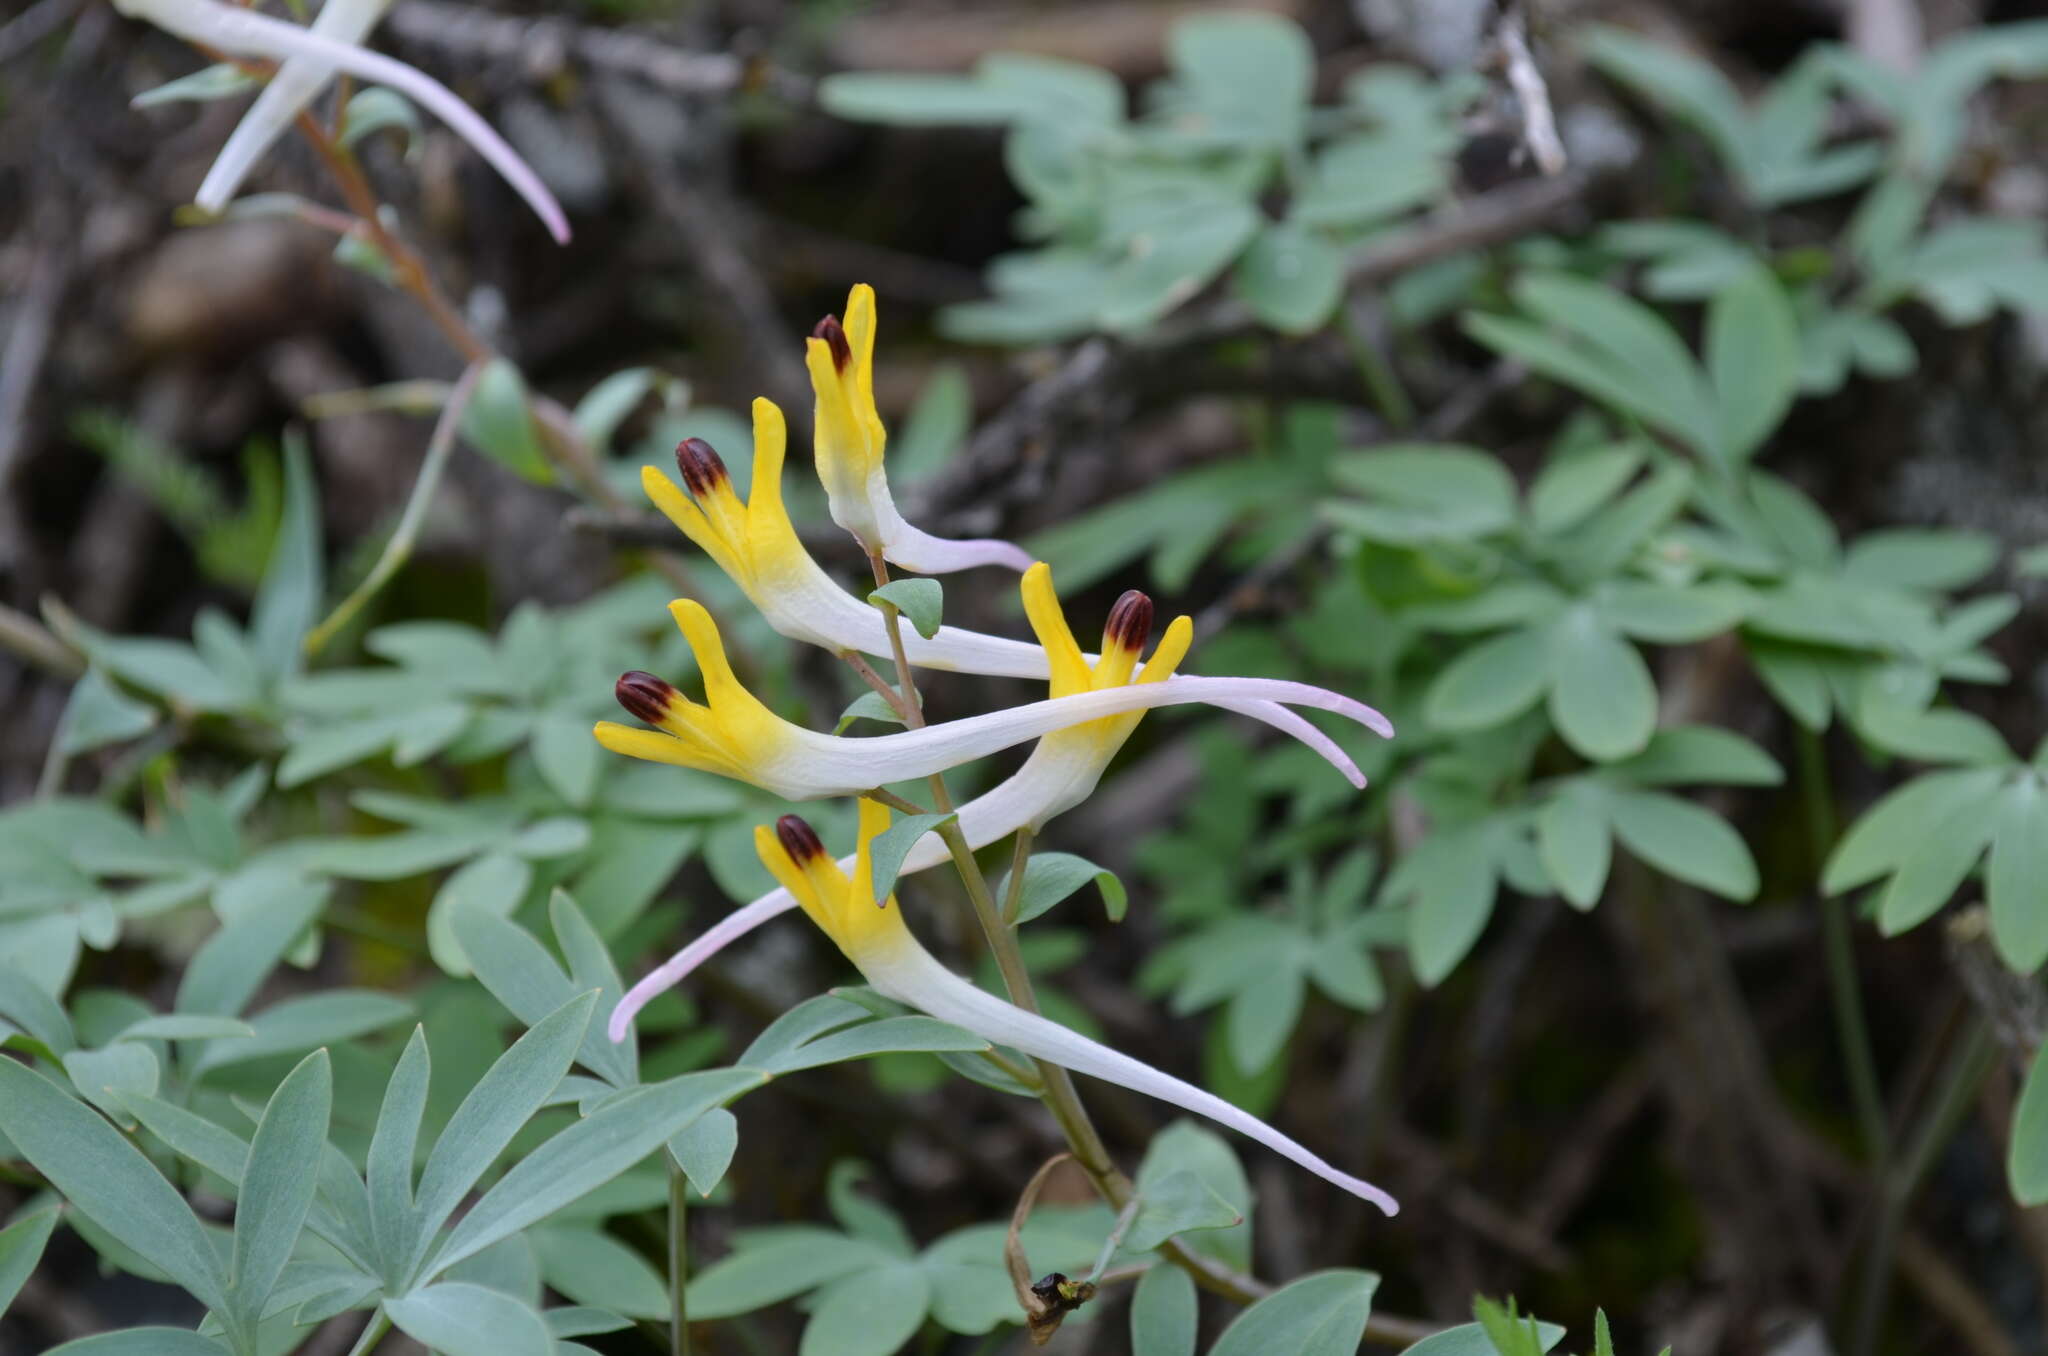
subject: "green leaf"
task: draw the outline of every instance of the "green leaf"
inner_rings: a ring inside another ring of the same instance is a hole
[[[1140,1210],[1127,1231],[1122,1247],[1132,1253],[1148,1252],[1176,1235],[1192,1231],[1228,1228],[1243,1222],[1243,1214],[1191,1170],[1179,1169],[1158,1177],[1139,1193]]]
[[[1703,583],[1683,588],[1638,581],[1617,581],[1600,590],[1596,603],[1602,617],[1614,628],[1637,639],[1662,644],[1690,644],[1733,629],[1749,610],[1752,600],[1747,591],[1729,584]]]
[[[1379,1277],[1372,1273],[1347,1268],[1312,1272],[1255,1303],[1234,1320],[1211,1349],[1209,1356],[1268,1356],[1282,1351],[1294,1356],[1354,1356],[1364,1335]]]
[[[331,891],[331,883],[286,877],[269,891],[263,908],[244,915],[227,924],[202,944],[180,979],[173,1008],[179,1013],[231,1017],[240,1014],[291,946],[317,918]]]
[[[395,128],[403,132],[409,157],[422,129],[418,113],[410,101],[393,90],[377,85],[360,90],[351,97],[344,111],[339,142],[343,147],[352,147],[380,130]]]
[[[444,880],[428,909],[426,931],[429,949],[437,965],[447,974],[459,978],[470,975],[470,962],[461,943],[456,921],[470,912],[504,918],[520,904],[533,878],[533,868],[527,860],[507,852],[489,852],[461,865]]]
[[[1495,1346],[1484,1328],[1477,1322],[1443,1330],[1407,1348],[1401,1356],[1497,1356]],[[1537,1329],[1541,1349],[1547,1353],[1562,1339],[1566,1331],[1562,1326],[1538,1322]]]
[[[256,85],[255,79],[233,63],[223,62],[206,67],[133,96],[130,101],[132,107],[145,108],[176,102],[211,102],[239,95]]]
[[[534,723],[529,747],[536,766],[547,783],[568,804],[579,809],[587,809],[595,792],[602,763],[603,748],[591,737],[591,720],[575,710],[557,710],[546,713]]]
[[[0,1134],[94,1224],[172,1278],[210,1308],[223,1309],[227,1294],[227,1277],[219,1253],[181,1196],[133,1145],[105,1121],[23,1064],[0,1058]]]
[[[1657,693],[1653,679],[1637,651],[1599,622],[1588,608],[1574,608],[1550,631],[1550,662],[1553,680],[1548,703],[1551,719],[1566,742],[1588,759],[1606,762],[1642,752],[1655,730]]]
[[[1707,311],[1705,342],[1707,366],[1719,411],[1717,454],[1724,463],[1737,464],[1751,455],[1781,422],[1797,392],[1799,361],[1799,331],[1791,304],[1772,272],[1758,265],[1716,293]]]
[[[541,1219],[614,1178],[664,1144],[699,1115],[766,1081],[754,1070],[724,1069],[692,1074],[626,1091],[525,1155],[477,1203],[454,1228],[425,1274],[432,1275]]]
[[[1604,799],[1579,786],[1569,785],[1543,807],[1536,820],[1538,850],[1544,867],[1565,899],[1575,908],[1586,910],[1598,902],[1606,882],[1611,862],[1611,841]]]
[[[525,1236],[532,1242],[545,1283],[576,1303],[636,1318],[667,1318],[669,1311],[666,1283],[638,1253],[594,1228],[546,1226],[529,1230]]]
[[[900,1350],[923,1325],[931,1301],[931,1283],[923,1268],[913,1262],[900,1262],[828,1283],[818,1295],[798,1349],[798,1356],[887,1356]]]
[[[1604,766],[1602,776],[1640,786],[1658,786],[1690,784],[1773,786],[1783,782],[1783,770],[1766,752],[1736,732],[1713,726],[1685,726],[1658,731],[1642,753]]]
[[[1328,322],[1343,294],[1344,260],[1340,251],[1320,234],[1289,223],[1267,223],[1255,235],[1235,266],[1234,283],[1238,295],[1261,322],[1285,334],[1302,335],[1316,331]]]
[[[1134,1181],[1140,1195],[1177,1172],[1191,1172],[1248,1222],[1236,1227],[1201,1230],[1182,1240],[1187,1249],[1215,1258],[1236,1269],[1247,1269],[1251,1262],[1251,1227],[1249,1221],[1254,1206],[1248,1177],[1230,1142],[1205,1125],[1186,1118],[1174,1120],[1156,1135],[1147,1147]]]
[[[1608,1321],[1603,1310],[1596,1309],[1595,1324],[1595,1343],[1594,1356],[1616,1356]]]
[[[122,1100],[127,1093],[153,1095],[159,1087],[161,1071],[154,1051],[149,1046],[122,1042],[100,1050],[77,1050],[64,1054],[62,1064],[73,1085],[83,1096],[126,1128],[133,1124]]]
[[[865,1272],[886,1260],[886,1255],[870,1243],[819,1226],[799,1224],[747,1230],[738,1235],[736,1251],[709,1266],[689,1282],[685,1298],[693,1319],[716,1319],[752,1311],[806,1292],[854,1272]]]
[[[1726,821],[1699,805],[1662,792],[1616,791],[1609,804],[1614,834],[1636,857],[1668,875],[1741,903],[1754,898],[1758,885],[1757,869],[1745,842]]]
[[[2021,777],[1999,797],[1986,878],[1993,939],[2000,956],[2018,974],[2031,974],[2048,961],[2048,901],[2042,894],[2043,882],[2048,882],[2048,799],[2037,776]]]
[[[149,705],[127,697],[111,684],[100,667],[93,665],[74,686],[59,720],[56,741],[59,752],[68,756],[82,753],[141,736],[156,724],[157,712]]]
[[[1963,811],[1989,820],[2002,775],[1997,769],[1973,768],[1925,774],[1893,790],[1856,821],[1833,850],[1822,874],[1822,889],[1831,895],[1854,889],[1890,873],[1919,852],[1934,826]]]
[[[2008,1164],[2008,1178],[2014,1197],[2022,1206],[2031,1207],[2048,1202],[2048,1042],[2035,1055],[2018,1100],[2011,1131]]]
[[[1635,475],[1644,462],[1644,449],[1638,444],[1628,443],[1592,449],[1554,460],[1546,466],[1531,485],[1527,503],[1531,523],[1540,533],[1551,534],[1566,531],[1613,498]]]
[[[1095,318],[1100,327],[1123,334],[1148,328],[1198,292],[1229,265],[1257,229],[1262,216],[1251,203],[1210,193],[1191,196],[1174,218],[1161,214],[1132,240],[1114,270],[1094,294]]]
[[[1253,13],[1207,13],[1185,18],[1171,26],[1167,52],[1176,83],[1184,88],[1204,120],[1204,133],[1279,148],[1292,147],[1301,140],[1314,73],[1314,52],[1304,31],[1292,21],[1281,16]]]
[[[59,1058],[77,1047],[70,1019],[56,999],[26,974],[10,963],[0,959],[0,1019],[4,1019],[41,1044],[53,1058]]]
[[[265,569],[253,603],[249,631],[249,642],[267,676],[274,680],[296,674],[303,666],[303,641],[318,619],[324,593],[323,538],[317,488],[309,449],[302,431],[295,426],[288,428],[283,441],[284,492],[282,511]]]
[[[904,578],[895,580],[868,593],[869,604],[877,606],[886,603],[894,606],[908,619],[921,637],[931,639],[942,625],[943,587],[937,580],[926,578]]]
[[[833,735],[842,735],[856,720],[863,719],[879,720],[900,725],[902,720],[888,700],[879,693],[871,690],[855,698],[842,712],[832,731]]]
[[[1406,928],[1408,947],[1418,979],[1431,988],[1449,974],[1477,940],[1491,914],[1497,889],[1497,868],[1482,826],[1432,834],[1395,868],[1385,888],[1389,902],[1412,895]]]
[[[22,1286],[38,1265],[48,1240],[59,1218],[60,1209],[52,1207],[27,1215],[0,1231],[0,1315],[4,1315]]]
[[[1537,703],[1551,683],[1551,642],[1544,628],[1530,627],[1505,632],[1468,649],[1438,674],[1425,695],[1423,717],[1431,727],[1450,731],[1484,729],[1500,725]]]
[[[1511,288],[1517,302],[1532,316],[1563,331],[1576,346],[1576,352],[1591,360],[1605,374],[1604,389],[1587,391],[1601,398],[1622,397],[1619,403],[1664,426],[1667,432],[1704,451],[1710,451],[1715,418],[1715,405],[1699,369],[1677,333],[1654,310],[1605,285],[1568,273],[1525,272]],[[1572,378],[1562,367],[1553,374],[1569,382]]]
[[[730,1166],[738,1141],[738,1121],[731,1111],[722,1107],[709,1110],[669,1141],[668,1149],[700,1196],[709,1197]]]
[[[197,1073],[278,1054],[298,1053],[319,1045],[344,1041],[399,1022],[414,1014],[410,1002],[386,993],[364,990],[332,989],[278,1002],[252,1018],[253,1037],[209,1042],[194,1069]]]
[[[885,1053],[908,1052],[984,1051],[990,1048],[988,1042],[963,1029],[920,1014],[867,1021],[800,1043],[786,1050],[757,1055],[753,1046],[736,1061],[736,1066],[778,1076],[803,1069]]]
[[[274,1091],[255,1129],[240,1184],[229,1278],[231,1310],[242,1323],[253,1326],[291,1256],[312,1205],[317,1177],[307,1166],[319,1159],[325,1146],[331,1106],[332,1079],[328,1052],[318,1049],[299,1063]]]
[[[476,383],[462,418],[462,436],[481,452],[523,478],[540,485],[553,481],[553,471],[541,444],[539,431],[530,408],[526,384],[516,366],[501,357],[488,361]]]
[[[151,1326],[116,1331],[79,1339],[49,1349],[45,1356],[190,1356],[224,1356],[226,1349],[216,1341],[188,1330]]]
[[[148,1039],[187,1040],[252,1038],[256,1033],[254,1028],[237,1019],[213,1016],[172,1014],[144,1018],[122,1029],[115,1040],[143,1040]]]
[[[388,1079],[367,1155],[366,1177],[374,1250],[388,1280],[398,1283],[413,1242],[413,1169],[419,1133],[430,1087],[431,1055],[423,1027],[416,1027]]]
[[[1250,1075],[1264,1070],[1280,1057],[1299,1017],[1305,994],[1305,983],[1301,968],[1290,966],[1272,971],[1262,982],[1242,988],[1230,999],[1226,1012],[1226,1034],[1232,1059],[1239,1070]]]
[[[1917,848],[1903,859],[1878,904],[1879,929],[1884,936],[1894,936],[1920,924],[1948,903],[1969,875],[1991,837],[1996,822],[1994,805],[1987,798],[1966,800],[1929,825]]]
[[[1339,527],[1391,545],[1418,545],[1441,541],[1464,541],[1509,527],[1514,520],[1516,491],[1513,478],[1497,458],[1477,449],[1455,445],[1403,444],[1338,455],[1327,464],[1330,477],[1340,487],[1370,496],[1371,502],[1334,501],[1325,504],[1325,514]]]
[[[872,870],[873,892],[877,903],[885,901],[893,891],[903,862],[912,847],[926,834],[957,819],[957,814],[946,813],[909,815],[896,819],[888,829],[876,836],[870,847]]]
[[[427,1286],[398,1299],[385,1301],[384,1309],[395,1326],[424,1345],[446,1356],[554,1356],[555,1342],[539,1313],[510,1295],[482,1286],[459,1281]]]
[[[1195,1356],[1198,1330],[1198,1302],[1193,1280],[1181,1267],[1161,1263],[1148,1269],[1138,1282],[1133,1295],[1130,1312],[1131,1356]]]
[[[863,1193],[857,1188],[872,1176],[872,1170],[867,1164],[851,1159],[842,1159],[833,1164],[827,1179],[827,1200],[834,1218],[848,1234],[875,1243],[894,1257],[909,1257],[916,1245],[898,1215],[877,1199]]]
[[[1059,852],[1036,853],[1027,862],[1015,923],[1020,924],[1041,916],[1092,880],[1102,897],[1108,917],[1113,922],[1121,921],[1127,909],[1129,895],[1115,873],[1075,854]],[[1007,900],[1011,876],[1007,871],[995,887],[997,900]]]
[[[1859,536],[1846,552],[1842,566],[1844,574],[1866,583],[1903,589],[1939,592],[1963,588],[1982,578],[1998,562],[1999,542],[1987,534],[1967,531],[1894,528],[1874,531]]]
[[[417,1259],[424,1253],[435,1232],[536,1111],[546,1102],[567,1070],[589,1024],[597,994],[588,992],[575,996],[530,1029],[499,1058],[465,1098],[441,1134],[420,1176],[412,1218],[411,1257]],[[475,1252],[497,1239],[489,1237],[469,1251]]]

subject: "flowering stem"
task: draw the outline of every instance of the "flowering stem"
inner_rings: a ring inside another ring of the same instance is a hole
[[[1022,903],[1023,886],[1034,837],[1032,827],[1026,825],[1020,827],[1015,833],[1011,869],[1001,915],[1005,926],[1015,928]]]
[[[668,1174],[668,1206],[667,1263],[671,1306],[670,1325],[670,1356],[689,1356],[691,1347],[685,1294],[688,1275],[687,1230],[687,1193],[685,1176],[673,1154],[664,1152]]]
[[[349,1356],[364,1356],[374,1348],[390,1328],[390,1321],[380,1307],[374,1314],[349,1352]]]

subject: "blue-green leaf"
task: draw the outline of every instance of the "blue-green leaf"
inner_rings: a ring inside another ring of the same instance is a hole
[[[1370,1316],[1372,1300],[1380,1278],[1371,1272],[1347,1269],[1312,1272],[1257,1302],[1235,1319],[1212,1348],[1209,1356],[1266,1356],[1284,1351],[1291,1356],[1355,1356]]]
[[[385,1301],[384,1309],[396,1327],[444,1356],[553,1356],[554,1339],[538,1312],[505,1292],[459,1281],[424,1287],[400,1299]]]
[[[229,1279],[232,1310],[244,1324],[254,1324],[293,1251],[312,1205],[317,1177],[308,1167],[323,1154],[330,1117],[332,1082],[329,1058],[325,1049],[312,1052],[279,1084],[265,1108],[252,1138],[239,1192]]]

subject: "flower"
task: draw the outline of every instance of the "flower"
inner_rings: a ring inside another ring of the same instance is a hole
[[[852,738],[816,733],[781,719],[750,693],[732,672],[711,614],[694,600],[678,599],[669,608],[694,654],[705,685],[705,702],[695,703],[666,681],[641,671],[620,677],[615,692],[622,706],[656,730],[637,729],[612,722],[598,722],[593,734],[610,751],[741,779],[792,801],[854,794],[893,782],[921,778],[1043,735],[1155,707],[1190,703],[1233,704],[1283,702],[1339,713],[1386,736],[1392,728],[1377,711],[1340,694],[1294,682],[1248,678],[1181,677],[1169,682],[1149,681],[1167,671],[1157,653],[1131,684],[1081,691],[988,714],[880,736]]]
[[[877,992],[985,1039],[1069,1070],[1108,1081],[1180,1107],[1242,1133],[1337,1186],[1378,1206],[1391,1217],[1399,1204],[1382,1189],[1343,1172],[1274,1127],[1214,1095],[999,998],[953,973],[928,953],[906,927],[893,895],[875,899],[870,844],[890,824],[890,811],[876,801],[861,800],[858,845],[851,877],[827,854],[811,826],[793,814],[756,830],[756,847],[762,861]]]
[[[980,849],[1026,827],[1036,832],[1055,816],[1083,802],[1142,717],[1134,712],[1053,731],[1042,737],[1022,767],[994,788],[959,807],[958,828],[971,848]],[[1130,683],[1150,630],[1152,603],[1141,591],[1128,591],[1111,610],[1100,657],[1080,652],[1052,588],[1050,569],[1040,562],[1022,580],[1027,616],[1040,642],[1037,652],[1051,674],[1051,694],[1057,698]],[[613,1041],[621,1040],[637,1012],[656,996],[676,985],[723,948],[796,905],[796,897],[780,887],[733,911],[635,984],[615,1007],[608,1028]],[[1170,625],[1153,657],[1135,677],[1139,683],[1181,681],[1167,676],[1187,650],[1193,627],[1184,616]],[[927,835],[912,846],[898,874],[923,870],[943,862],[949,854],[937,838]],[[1331,744],[1339,764],[1358,785],[1363,781],[1354,764]],[[1301,724],[1318,740],[1328,739],[1285,708],[1261,703]],[[854,864],[850,856],[837,864],[844,870]]]
[[[830,314],[818,323],[806,344],[806,363],[815,396],[814,450],[818,473],[827,491],[833,521],[855,536],[868,552],[922,574],[946,573],[979,565],[1001,565],[1021,571],[1033,563],[1030,555],[1011,543],[989,539],[959,541],[936,538],[906,523],[892,500],[884,466],[885,430],[875,406],[872,387],[876,313],[873,289],[858,283],[849,293],[844,324]]]
[[[758,398],[753,405],[754,452],[750,496],[742,500],[721,457],[704,439],[685,439],[675,451],[682,487],[651,466],[642,469],[643,486],[651,501],[735,582],[776,631],[788,638],[840,653],[891,654],[891,645],[882,613],[836,584],[802,546],[780,494],[787,435],[784,417],[774,402]],[[901,635],[907,657],[914,666],[992,676],[1050,678],[1054,672],[1047,647],[942,625],[929,640],[907,629]],[[1202,699],[1271,725],[1309,745],[1360,788],[1365,780],[1354,764],[1327,736],[1296,714],[1272,702],[1210,697]],[[1028,571],[1023,585],[1029,610],[1033,590],[1042,587],[1045,597],[1036,607],[1057,609],[1048,572],[1042,585],[1034,585]],[[1167,685],[1178,692],[1192,679],[1172,678]]]
[[[284,88],[272,98],[266,89],[235,132],[203,184],[198,204],[218,212],[257,160],[284,131],[326,80],[339,70],[393,88],[434,113],[473,146],[533,208],[558,242],[566,242],[570,233],[565,214],[536,174],[482,118],[439,82],[410,66],[357,45],[389,0],[332,0],[310,29],[214,0],[113,0],[119,12],[150,23],[188,41],[234,56],[270,59],[283,63],[270,89]]]

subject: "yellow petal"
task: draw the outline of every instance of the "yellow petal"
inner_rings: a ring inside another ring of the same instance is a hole
[[[1051,695],[1057,697],[1088,691],[1092,686],[1090,673],[1082,652],[1071,632],[1054,589],[1049,565],[1041,561],[1032,565],[1020,579],[1020,589],[1028,621],[1048,657]]]

